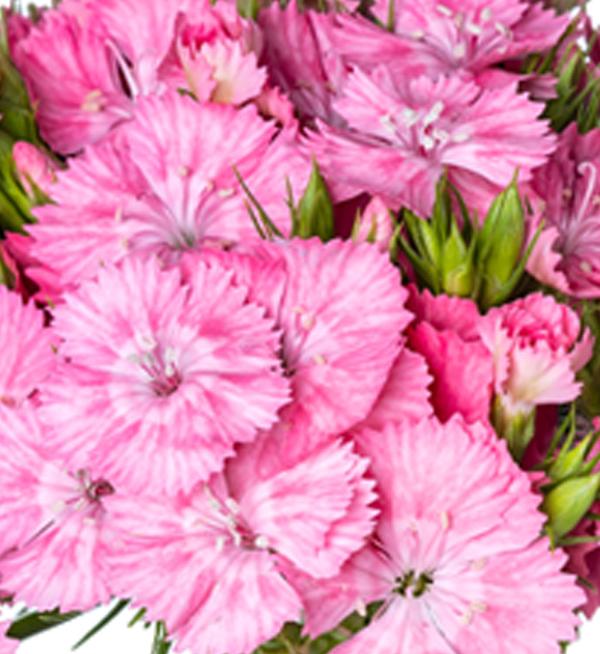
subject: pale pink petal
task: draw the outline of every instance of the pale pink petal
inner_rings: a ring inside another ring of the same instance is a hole
[[[330,445],[325,447],[289,469],[283,471],[253,486],[240,499],[242,510],[249,518],[252,528],[265,537],[270,545],[304,571],[316,577],[333,577],[350,554],[360,548],[366,538],[372,530],[375,512],[366,508],[375,498],[372,489],[372,483],[361,479],[369,462],[354,455],[350,444],[342,445],[335,441]],[[359,520],[348,520],[347,514],[362,485],[363,489],[356,509],[365,509]],[[332,524],[341,523],[343,518],[347,524],[342,535],[342,524],[336,534],[331,534]]]
[[[10,291],[4,286],[0,284],[0,404],[18,405],[24,402],[39,386],[48,377],[54,366],[56,357],[53,348],[56,341],[51,330],[44,327],[44,314],[31,302],[25,305],[18,294]]]
[[[425,358],[419,354],[404,346],[394,363],[385,386],[368,416],[358,427],[363,428],[381,429],[387,422],[400,421],[406,419],[419,419],[431,415],[434,410],[430,401],[431,394],[429,388],[434,381],[430,374]]]

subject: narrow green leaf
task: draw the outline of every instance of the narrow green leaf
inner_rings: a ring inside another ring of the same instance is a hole
[[[124,610],[129,603],[129,600],[119,600],[115,606],[107,613],[105,617],[101,620],[80,639],[71,649],[74,651],[78,649],[92,638],[104,628]]]

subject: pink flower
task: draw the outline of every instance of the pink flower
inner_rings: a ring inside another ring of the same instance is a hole
[[[501,403],[504,411],[513,416],[530,413],[535,406],[570,402],[579,395],[582,385],[575,380],[575,373],[588,362],[592,354],[593,338],[587,329],[580,338],[580,321],[576,313],[566,306],[558,303],[550,296],[534,293],[519,300],[491,310],[480,323],[481,340],[494,359],[494,380],[495,392]]]
[[[52,332],[44,327],[44,315],[31,303],[24,305],[20,296],[16,293],[10,291],[4,286],[0,284],[0,404],[15,406],[21,405],[32,395],[51,373],[55,363]]]
[[[277,410],[289,400],[288,382],[283,378],[276,352],[279,338],[272,321],[265,318],[263,309],[246,301],[247,290],[232,285],[232,275],[219,266],[199,263],[184,286],[177,270],[161,271],[155,260],[143,262],[131,257],[119,268],[108,267],[100,271],[96,281],[84,283],[77,292],[68,294],[55,312],[55,330],[64,340],[59,350],[65,361],[44,388],[44,418],[57,429],[53,443],[74,467],[89,464],[122,487],[136,492],[148,487],[172,494],[190,488],[222,467],[225,458],[232,455],[234,443],[253,441],[259,429],[268,429],[277,419]]]
[[[35,240],[31,247],[31,255],[58,276],[64,288],[73,288],[83,279],[95,277],[100,265],[118,262],[132,253],[159,254],[167,265],[176,262],[183,251],[196,248],[207,242],[226,243],[255,240],[258,236],[246,209],[246,196],[234,174],[233,167],[237,169],[276,225],[286,234],[290,228],[289,208],[286,203],[286,177],[290,181],[295,197],[300,197],[311,169],[309,163],[298,151],[294,134],[286,130],[277,135],[274,125],[261,120],[252,106],[240,110],[211,104],[201,104],[175,93],[168,93],[160,98],[152,97],[139,100],[135,119],[119,134],[99,146],[88,148],[83,156],[72,162],[69,170],[60,174],[52,193],[55,204],[38,208],[35,212],[39,222],[28,229]]]
[[[409,651],[474,653],[517,651],[526,654],[553,654],[559,641],[573,639],[578,621],[573,612],[583,598],[572,577],[560,572],[566,557],[560,549],[550,552],[548,542],[538,536],[545,517],[536,510],[539,499],[530,489],[529,477],[513,463],[504,443],[481,426],[466,427],[459,419],[442,425],[433,419],[387,427],[383,432],[367,431],[359,439],[359,444],[372,461],[371,469],[379,483],[382,513],[376,534],[371,545],[348,561],[337,579],[309,583],[305,576],[296,580],[305,604],[307,631],[312,635],[334,627],[340,618],[375,600],[384,600],[370,625],[333,651],[343,653],[403,654]]]
[[[373,483],[362,476],[368,463],[353,452],[351,445],[333,441],[288,467],[279,467],[259,479],[257,468],[244,468],[243,491],[235,493],[235,473],[226,466],[224,475],[214,476],[191,493],[171,501],[156,501],[150,498],[116,499],[120,549],[111,560],[116,591],[135,596],[136,603],[147,607],[149,619],[163,619],[180,648],[189,647],[199,654],[228,651],[249,653],[264,641],[276,635],[286,621],[298,621],[302,608],[300,598],[281,573],[280,567],[285,561],[319,577],[335,575],[350,553],[361,547],[373,527],[374,510],[366,507],[374,500]],[[356,520],[351,510],[356,493],[366,496],[361,518]],[[350,540],[334,537],[334,526],[344,523]]]
[[[427,290],[421,293],[412,288],[410,309],[416,313],[418,321],[409,332],[410,347],[424,356],[432,378],[431,391],[431,401],[438,419],[447,420],[455,413],[461,414],[467,422],[487,421],[490,414],[493,386],[493,359],[479,339],[478,326],[482,319],[474,302],[470,300],[442,295],[435,297]]]
[[[558,149],[546,166],[535,172],[532,187],[545,203],[540,217],[545,220],[546,226],[528,263],[528,270],[540,281],[566,294],[581,298],[600,298],[600,266],[598,262],[600,255],[600,156],[600,128],[583,135],[578,134],[577,125],[571,124],[561,135]]]
[[[393,365],[385,385],[367,417],[357,428],[382,429],[388,423],[408,420],[416,420],[433,415],[430,387],[433,381],[425,357],[404,346]]]
[[[27,407],[12,411],[0,406],[0,485],[2,492],[0,499],[0,571],[2,582],[15,589],[16,598],[40,609],[85,610],[110,599],[111,595],[107,585],[107,560],[108,542],[104,539],[103,530],[106,514],[102,499],[115,492],[112,485],[102,478],[91,477],[87,471],[67,472],[63,464],[45,445],[47,434],[33,409]]]
[[[366,417],[387,380],[389,372],[399,351],[402,331],[411,320],[411,315],[403,306],[407,296],[397,270],[389,261],[389,257],[366,243],[359,244],[335,239],[324,244],[317,238],[309,240],[297,239],[270,244],[262,243],[248,254],[211,253],[224,265],[233,268],[237,281],[250,289],[250,300],[264,306],[283,333],[282,358],[291,381],[294,407],[303,410],[313,427],[324,434],[340,434]],[[187,262],[193,271],[193,260]]]
[[[18,141],[13,145],[12,152],[13,159],[21,182],[25,190],[30,197],[35,198],[35,188],[47,195],[50,195],[52,186],[56,180],[57,165],[45,154],[39,149],[27,142],[23,141]]]
[[[427,0],[417,3],[404,3],[397,0],[390,0],[395,9],[393,25],[395,34],[407,41],[415,52],[415,58],[427,65],[428,75],[443,75],[463,71],[475,74],[501,62],[552,48],[569,24],[569,16],[557,16],[553,11],[544,9],[541,3],[531,3],[520,0],[472,0],[467,3],[456,0]],[[383,23],[387,24],[390,1],[376,0],[372,11]],[[373,42],[373,60],[376,52]]]
[[[337,201],[366,192],[380,196],[387,205],[395,209],[405,205],[425,217],[429,215],[433,205],[437,180],[446,169],[449,179],[460,190],[469,206],[483,216],[496,194],[511,181],[518,167],[523,182],[529,179],[531,170],[545,161],[545,157],[553,148],[554,139],[547,131],[546,123],[538,119],[542,107],[519,95],[514,84],[491,90],[482,90],[473,82],[466,82],[457,76],[439,79],[395,77],[383,64],[368,75],[357,68],[349,77],[340,98],[332,104],[347,122],[348,130],[320,125],[321,134],[312,134],[309,141]]]
[[[79,21],[75,16],[57,10],[45,12],[40,22],[32,27],[30,33],[15,44],[12,54],[14,61],[27,85],[33,104],[37,106],[37,116],[41,135],[54,150],[62,154],[71,154],[77,152],[87,145],[101,140],[113,127],[130,117],[131,103],[119,79],[117,61],[104,33],[97,25],[85,20]]]

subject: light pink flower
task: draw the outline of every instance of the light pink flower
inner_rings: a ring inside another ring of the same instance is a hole
[[[340,434],[366,417],[387,380],[389,372],[400,349],[401,333],[411,320],[411,315],[404,307],[407,294],[401,283],[398,271],[389,261],[389,257],[367,243],[358,244],[336,239],[325,244],[316,238],[308,240],[297,239],[270,244],[262,243],[249,254],[211,253],[225,265],[233,269],[239,282],[250,289],[250,299],[264,306],[283,333],[282,357],[292,385],[293,401],[296,409],[302,409],[315,429],[326,434]],[[187,263],[193,269],[193,259]]]
[[[34,186],[47,195],[50,195],[50,191],[52,186],[56,180],[56,175],[57,165],[44,153],[39,149],[27,142],[23,141],[18,141],[13,145],[12,152],[13,159],[21,182],[25,190],[30,197],[35,197]]]
[[[384,64],[369,74],[357,69],[349,76],[341,97],[332,104],[347,123],[347,130],[320,124],[321,134],[314,133],[308,141],[317,158],[336,200],[343,200],[365,192],[380,196],[387,205],[395,209],[404,205],[427,217],[433,205],[437,180],[447,169],[449,180],[460,190],[469,206],[483,216],[496,194],[511,181],[517,168],[523,181],[528,180],[532,169],[544,162],[547,154],[553,149],[554,139],[548,132],[546,122],[538,119],[543,107],[518,94],[514,84],[499,89],[481,90],[475,83],[462,80],[457,76],[439,79],[395,77]]]
[[[222,469],[224,459],[233,454],[234,443],[253,441],[259,429],[268,429],[277,419],[277,410],[289,400],[288,382],[283,378],[276,353],[279,338],[272,321],[265,318],[263,309],[246,301],[247,290],[232,285],[232,275],[219,266],[199,263],[184,286],[177,270],[161,271],[155,260],[142,262],[132,257],[119,268],[108,267],[100,271],[97,281],[84,283],[76,293],[67,294],[55,313],[55,330],[64,340],[59,350],[65,361],[45,387],[43,415],[57,429],[53,444],[64,453],[72,467],[89,463],[120,486],[137,491],[149,487],[172,494],[180,490],[188,490],[211,473]]]
[[[10,291],[4,286],[0,284],[0,404],[11,406],[21,405],[44,381],[52,371],[55,363],[53,344],[56,340],[49,329],[44,328],[44,315],[31,303],[25,305],[18,294]]]
[[[285,622],[299,620],[302,608],[299,597],[281,573],[280,566],[285,560],[318,577],[335,575],[350,553],[361,547],[373,527],[374,510],[367,507],[374,500],[373,483],[362,476],[369,462],[353,453],[351,445],[333,441],[288,467],[278,467],[259,479],[258,468],[244,468],[243,492],[235,493],[229,480],[234,474],[227,465],[224,475],[213,476],[206,484],[199,485],[192,494],[169,501],[115,499],[120,529],[118,536],[122,551],[116,552],[112,561],[115,588],[120,592],[134,596],[136,603],[145,606],[151,619],[163,619],[180,648],[189,647],[199,654],[228,651],[249,653],[264,641],[276,635]],[[357,493],[366,497],[361,518],[357,521],[352,513],[353,499]],[[349,539],[332,537],[332,528],[344,521]]]
[[[569,24],[569,15],[558,16],[551,10],[546,10],[541,2],[531,3],[520,0],[470,0],[466,2],[459,0],[426,0],[416,3],[406,3],[399,0],[376,0],[372,10],[383,23],[387,24],[390,1],[394,8],[393,32],[408,42],[415,52],[414,57],[425,64],[429,75],[444,75],[462,71],[474,74],[498,63],[552,48]],[[373,44],[373,60],[376,54],[375,42]]]
[[[340,618],[377,599],[384,602],[369,626],[332,651],[383,654],[414,652],[460,652],[466,654],[521,652],[525,654],[554,654],[558,641],[573,639],[578,621],[573,612],[583,598],[572,577],[559,572],[567,559],[561,550],[549,551],[549,542],[539,536],[544,517],[536,508],[540,499],[531,491],[528,476],[515,465],[503,442],[481,426],[466,427],[459,419],[441,425],[434,420],[387,427],[383,432],[367,431],[359,439],[360,445],[372,460],[371,468],[379,484],[382,514],[373,543],[349,560],[337,579],[310,583],[306,577],[299,577],[296,584],[303,598],[307,616],[306,627],[311,636],[335,626]]]
[[[577,125],[571,124],[560,136],[559,147],[546,166],[537,170],[533,179],[532,188],[544,202],[540,217],[544,219],[545,226],[537,245],[528,263],[528,271],[540,281],[566,294],[581,298],[600,298],[600,183],[600,128],[583,135],[578,134]]]
[[[432,378],[431,391],[431,402],[439,419],[447,420],[455,413],[461,414],[467,422],[487,421],[490,414],[494,377],[493,358],[480,341],[478,327],[482,319],[474,302],[470,300],[442,295],[434,297],[427,289],[420,294],[413,287],[409,307],[417,315],[418,321],[409,330],[409,342],[412,349],[424,356]]]
[[[15,589],[16,598],[40,609],[84,610],[111,598],[107,583],[107,558],[108,544],[102,536],[106,514],[102,499],[115,492],[110,483],[101,478],[92,477],[84,470],[66,472],[63,463],[44,445],[47,434],[33,409],[28,407],[12,411],[0,406],[0,526],[0,571],[2,582]]]
[[[310,163],[299,153],[294,133],[284,131],[277,135],[274,125],[261,120],[253,106],[239,110],[212,104],[201,104],[175,93],[169,93],[160,98],[154,97],[139,100],[135,120],[128,124],[126,130],[98,146],[88,148],[83,156],[72,162],[68,171],[59,174],[52,193],[55,203],[36,209],[38,223],[28,228],[32,236],[31,255],[58,276],[64,288],[73,288],[83,279],[94,277],[101,265],[118,262],[132,253],[159,254],[165,263],[175,263],[182,251],[198,247],[206,242],[227,243],[256,240],[258,236],[245,207],[246,196],[234,174],[233,167],[237,169],[276,225],[287,234],[290,228],[289,208],[286,203],[286,177],[296,197],[300,197],[310,173]]]
[[[94,23],[79,19],[65,12],[54,10],[45,12],[40,22],[32,27],[30,33],[15,44],[12,54],[15,63],[27,85],[32,102],[37,108],[37,117],[41,135],[54,150],[62,154],[71,154],[77,152],[87,145],[99,141],[115,126],[131,116],[131,103],[119,78],[117,62],[114,54],[107,41],[107,35]]]
[[[575,373],[586,364],[592,355],[593,339],[588,329],[580,336],[581,325],[578,315],[566,306],[558,303],[550,296],[534,293],[516,301],[491,310],[482,320],[479,327],[482,342],[494,358],[494,383],[496,396],[500,399],[504,410],[512,415],[529,413],[536,405],[557,404],[573,401],[579,394],[582,386],[575,380]]]

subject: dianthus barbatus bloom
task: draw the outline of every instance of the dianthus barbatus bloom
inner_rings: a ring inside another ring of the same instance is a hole
[[[478,328],[482,320],[476,304],[472,300],[444,295],[434,296],[426,289],[420,294],[413,286],[408,307],[418,316],[408,332],[409,346],[425,358],[431,377],[431,402],[439,419],[445,421],[458,412],[467,422],[486,421],[490,415],[494,376],[494,363],[491,353],[481,342]]]
[[[540,281],[551,286],[568,295],[583,298],[600,298],[600,128],[583,135],[578,134],[577,125],[572,124],[561,134],[558,147],[548,164],[536,171],[531,186],[544,203],[540,216],[545,220],[545,227],[528,263],[528,271]]]
[[[217,265],[198,264],[184,285],[177,270],[161,271],[156,260],[141,261],[132,257],[119,268],[109,267],[100,271],[97,281],[82,284],[78,291],[64,296],[64,303],[55,310],[55,331],[64,340],[59,350],[65,361],[44,388],[44,418],[57,429],[53,444],[64,453],[71,467],[89,463],[123,487],[137,492],[147,487],[172,494],[180,490],[188,490],[211,473],[222,469],[224,459],[233,454],[234,443],[254,440],[258,429],[268,429],[277,419],[277,410],[289,400],[289,385],[283,375],[277,353],[280,335],[275,331],[273,321],[264,317],[264,309],[246,301],[248,290],[232,284],[232,274]]]
[[[47,431],[31,406],[11,411],[0,405],[0,575],[2,583],[15,590],[15,598],[40,609],[85,610],[110,599],[111,595],[107,585],[106,555],[109,545],[103,534],[106,512],[102,501],[114,492],[113,486],[105,479],[93,476],[85,469],[70,471],[46,444]]]
[[[588,362],[592,354],[593,338],[587,328],[582,335],[580,319],[572,309],[541,293],[534,293],[508,304],[493,309],[478,323],[481,340],[494,359],[494,387],[497,398],[508,415],[529,414],[536,405],[559,404],[569,402],[577,398],[581,390],[581,384],[576,381],[575,373]]]
[[[306,577],[298,577],[296,582],[305,604],[307,631],[313,635],[332,628],[346,615],[376,600],[384,601],[369,626],[332,651],[338,653],[407,654],[469,654],[518,652],[522,654],[555,654],[559,641],[573,639],[578,621],[573,611],[584,598],[573,577],[560,572],[567,558],[561,550],[549,551],[549,542],[539,534],[545,517],[536,508],[540,499],[531,490],[528,476],[512,461],[504,443],[481,425],[468,426],[456,418],[442,426],[434,419],[388,427],[383,432],[367,431],[358,437],[359,446],[371,458],[371,469],[378,482],[382,513],[372,544],[350,559],[337,579],[312,582]]]
[[[0,284],[0,404],[15,406],[24,402],[48,376],[54,367],[56,357],[52,345],[56,340],[49,329],[44,328],[44,314],[31,303],[24,305],[20,295],[10,291],[4,286]]]
[[[95,23],[60,10],[49,10],[44,13],[39,23],[32,26],[28,34],[14,44],[12,51],[13,59],[27,86],[32,102],[36,108],[36,116],[41,134],[52,149],[62,154],[73,154],[89,144],[99,141],[116,125],[130,118],[132,104],[120,79],[116,56],[110,46],[107,33]]]
[[[369,462],[355,454],[351,445],[331,441],[289,466],[272,467],[270,473],[259,478],[260,460],[257,467],[243,467],[243,479],[237,479],[227,464],[223,475],[215,475],[206,483],[198,485],[191,494],[167,501],[162,498],[116,498],[117,546],[111,561],[114,588],[146,608],[149,619],[163,620],[180,648],[188,647],[198,654],[221,652],[249,654],[259,645],[277,634],[285,622],[299,620],[302,608],[300,598],[281,573],[279,567],[283,561],[317,577],[330,577],[336,574],[350,554],[360,548],[372,530],[376,511],[368,505],[374,501],[373,483],[362,476]],[[359,508],[355,501],[357,495],[362,502]]]
[[[213,104],[202,104],[174,92],[139,100],[134,120],[121,132],[101,145],[88,148],[83,156],[71,162],[70,169],[60,174],[52,192],[53,204],[38,208],[35,213],[39,222],[29,228],[33,239],[30,255],[58,276],[64,288],[73,287],[84,279],[94,277],[101,265],[115,263],[132,253],[159,254],[165,263],[175,263],[182,251],[193,249],[207,242],[232,243],[259,238],[245,207],[247,199],[234,173],[235,167],[277,226],[286,234],[290,228],[289,208],[286,203],[286,182],[288,178],[296,198],[301,195],[310,172],[310,164],[298,151],[294,134],[286,130],[278,134],[274,124],[262,120],[252,105],[240,110]]]
[[[268,314],[282,331],[282,358],[292,386],[292,398],[295,408],[304,410],[310,423],[324,434],[340,434],[366,417],[383,387],[400,348],[401,334],[412,318],[404,306],[407,296],[397,270],[389,261],[389,256],[368,243],[359,244],[335,239],[323,244],[318,238],[308,240],[298,239],[259,244],[247,254],[213,252],[202,255],[216,257],[223,265],[232,269],[238,281],[249,289],[251,300],[267,308]],[[195,259],[190,257],[185,267],[193,272]]]
[[[523,181],[529,179],[532,169],[545,162],[547,154],[553,150],[554,138],[548,133],[547,122],[537,119],[544,107],[517,93],[515,83],[497,89],[485,90],[456,76],[432,80],[426,77],[408,78],[393,75],[387,66],[379,66],[370,75],[357,68],[349,77],[341,95],[332,105],[347,122],[347,130],[320,124],[320,133],[312,133],[308,142],[318,160],[336,200],[344,200],[364,192],[380,196],[388,206],[395,208],[405,205],[426,218],[433,207],[437,180],[446,169],[449,179],[462,193],[468,205],[483,215],[496,194],[511,181],[517,168]]]
[[[527,54],[552,48],[569,24],[569,16],[557,16],[554,11],[545,9],[541,2],[531,3],[519,0],[426,0],[416,3],[407,3],[400,0],[376,0],[371,11],[387,26],[390,17],[394,33],[406,40],[414,52],[414,58],[424,63],[429,75],[451,74],[460,71],[466,73],[477,74],[500,62],[523,57]],[[376,43],[373,39],[372,52],[376,60]]]

